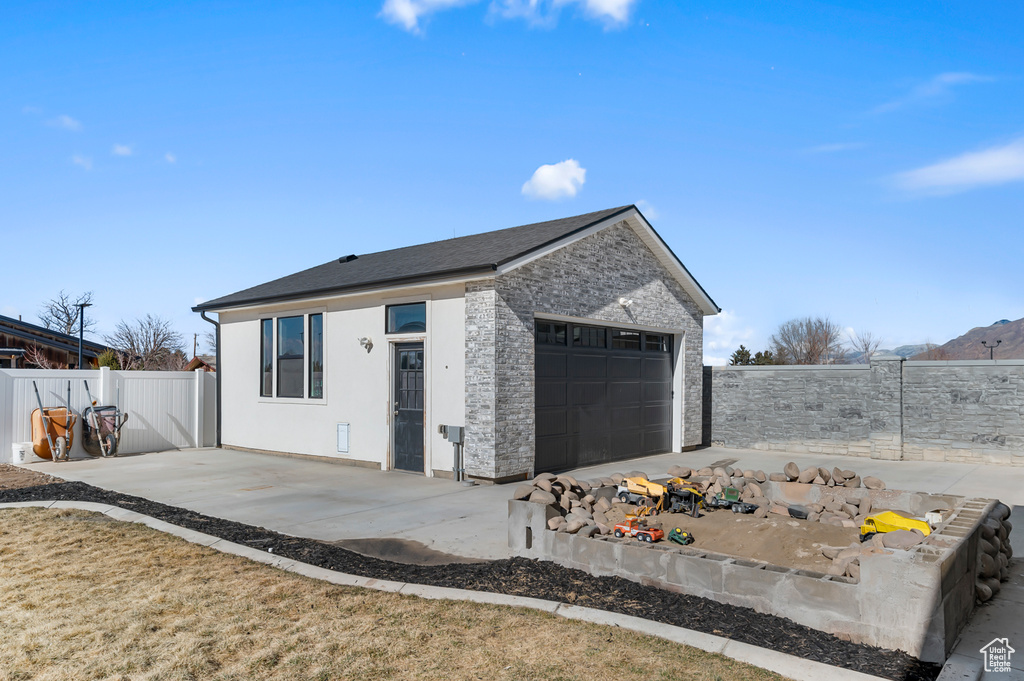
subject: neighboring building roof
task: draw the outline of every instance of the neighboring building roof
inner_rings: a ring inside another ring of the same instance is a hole
[[[641,225],[655,238],[647,243],[664,249],[668,263],[678,265],[678,276],[706,314],[715,314],[720,310],[632,204],[566,218],[363,255],[343,257],[307,270],[206,302],[194,307],[194,311],[214,310],[324,295],[339,294],[367,288],[404,285],[460,276],[492,275],[503,266],[521,260],[562,242],[603,223],[636,215]]]
[[[77,352],[79,337],[66,334],[5,316],[0,315],[0,332],[9,336],[19,338],[32,343],[73,352]],[[109,348],[105,345],[89,340],[82,340],[83,356],[94,358]]]
[[[216,371],[216,355],[196,355],[185,368],[186,371],[192,371],[201,368],[207,371]]]

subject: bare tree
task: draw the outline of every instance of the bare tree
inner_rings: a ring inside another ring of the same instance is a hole
[[[38,317],[41,323],[45,328],[68,335],[78,335],[79,329],[79,305],[91,304],[94,294],[90,291],[73,298],[62,289],[58,296],[45,303],[41,308]],[[91,333],[95,327],[95,322],[88,314],[84,314],[83,330],[87,333]]]
[[[787,364],[811,365],[834,364],[846,364],[846,352],[842,342],[842,331],[840,326],[827,317],[807,317],[800,319],[794,319],[782,324],[769,340],[776,362]]]
[[[926,350],[912,357],[913,360],[931,360],[936,361],[945,360],[949,360],[953,358],[951,354],[941,346],[931,343],[926,343]]]
[[[105,343],[117,351],[120,365],[124,370],[181,370],[188,361],[184,352],[184,340],[181,334],[172,329],[170,322],[148,313],[145,317],[130,323],[123,320],[118,323],[114,335],[105,337]]]
[[[34,344],[27,348],[24,357],[27,363],[31,364],[41,369],[68,369],[67,364],[56,362],[47,357],[43,350],[37,345]]]
[[[850,336],[850,345],[854,352],[858,352],[859,356],[857,362],[863,364],[868,364],[880,345],[880,339],[875,338],[870,332],[864,331]]]

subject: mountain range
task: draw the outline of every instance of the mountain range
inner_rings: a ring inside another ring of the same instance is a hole
[[[991,355],[996,359],[1024,359],[1024,318],[1014,321],[1001,319],[990,326],[973,328],[966,333],[939,346],[930,348],[926,346],[917,353],[907,356],[911,359],[936,359],[959,360],[990,359],[990,351],[982,343],[983,341],[989,345],[997,345]]]

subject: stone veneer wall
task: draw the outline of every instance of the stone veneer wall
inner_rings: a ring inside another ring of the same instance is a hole
[[[466,468],[469,475],[492,479],[503,479],[532,473],[535,447],[534,398],[534,315],[547,313],[596,320],[603,323],[682,329],[684,388],[682,399],[681,438],[684,448],[701,444],[703,315],[696,304],[625,221],[587,237],[499,277],[467,283],[466,412],[467,425]],[[622,295],[637,301],[640,309],[631,318],[617,302]]]
[[[824,366],[713,367],[710,400],[705,399],[705,409],[710,409],[711,443],[728,447],[863,456],[872,458],[992,463],[1024,465],[1024,360],[910,361],[880,358],[869,365]]]

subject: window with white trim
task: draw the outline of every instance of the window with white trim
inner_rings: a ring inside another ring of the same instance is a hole
[[[323,312],[260,319],[260,326],[260,397],[323,399],[324,392]]]

